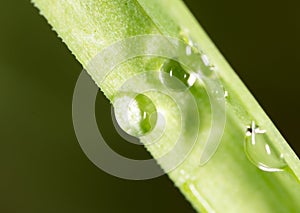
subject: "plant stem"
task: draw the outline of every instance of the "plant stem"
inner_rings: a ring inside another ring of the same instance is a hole
[[[178,0],[73,0],[32,0],[83,66],[87,67],[90,60],[106,47],[117,41],[133,36],[148,34],[160,34],[185,40],[189,39],[200,45],[201,49],[218,69],[218,75],[229,96],[227,100],[227,120],[225,130],[220,147],[208,164],[202,167],[199,166],[199,159],[201,148],[197,143],[195,150],[180,167],[169,173],[170,177],[194,207],[197,211],[210,212],[295,212],[300,209],[300,204],[298,198],[300,194],[299,180],[300,176],[300,164],[297,157],[273,124],[213,44],[182,2]],[[249,161],[244,151],[244,145],[246,129],[253,121],[265,130],[271,145],[283,155],[288,169],[282,172],[266,172],[259,169]],[[146,61],[142,59],[135,59],[122,64],[116,71],[111,73],[107,80],[100,84],[95,73],[90,73],[92,77],[111,101],[117,90],[127,79],[140,72]],[[163,59],[148,59],[147,63],[154,68],[158,68]],[[158,156],[166,150],[155,148],[148,148],[154,157]],[[167,139],[161,142],[167,147],[173,143]]]

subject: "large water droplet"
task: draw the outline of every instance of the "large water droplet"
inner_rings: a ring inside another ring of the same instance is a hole
[[[251,126],[248,127],[246,134],[245,147],[245,151],[248,158],[252,163],[260,169],[264,171],[270,172],[274,172],[283,171],[287,166],[283,154],[278,151],[273,147],[271,142],[266,133],[266,131],[261,129],[256,126],[255,122],[252,122]]]
[[[185,90],[192,86],[195,83],[196,79],[195,75],[187,73],[180,63],[174,60],[167,60],[162,66],[160,71],[160,80],[169,88],[173,90],[178,90],[180,91]],[[167,75],[165,74],[163,73],[167,73]]]
[[[152,131],[156,124],[157,120],[157,113],[156,108],[153,102],[147,96],[142,94],[138,94],[133,98],[129,96],[118,97],[114,104],[115,113],[117,121],[121,128],[127,133],[133,136],[138,137],[143,136]]]

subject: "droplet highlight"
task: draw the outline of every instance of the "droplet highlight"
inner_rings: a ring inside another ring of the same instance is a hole
[[[229,94],[228,91],[225,90],[224,93],[224,97],[227,98],[228,98]]]
[[[202,53],[201,58],[205,66],[210,66],[210,62],[207,56],[208,55],[203,54]]]
[[[267,172],[278,172],[283,171],[287,167],[286,163],[284,159],[284,155],[274,148],[268,136],[266,131],[256,126],[255,121],[250,124],[252,125],[247,127],[245,143],[245,152],[250,162],[252,163],[260,169]]]

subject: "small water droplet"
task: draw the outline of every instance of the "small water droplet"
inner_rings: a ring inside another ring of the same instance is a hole
[[[263,130],[256,126],[255,122],[251,122],[253,123],[247,129],[245,143],[245,151],[248,158],[252,163],[260,169],[264,171],[271,172],[276,172],[283,171],[287,166],[282,153],[280,153],[273,147],[271,142],[267,135],[265,130]]]
[[[190,46],[194,46],[194,43],[191,38],[186,34],[189,34],[185,31],[181,31],[179,34],[180,38],[187,44]]]
[[[160,71],[160,78],[161,82],[165,84],[168,88],[175,90],[181,90],[179,91],[185,90],[192,86],[196,81],[196,76],[191,74],[187,73],[180,63],[174,60],[167,60],[162,66]],[[165,75],[166,72],[169,75]]]
[[[157,113],[156,108],[152,100],[145,95],[139,94],[133,98],[129,96],[120,97],[115,101],[114,106],[115,111],[116,119],[121,128],[128,134],[136,137],[140,137],[145,135],[151,132],[154,128],[156,124],[157,120]],[[132,100],[127,101],[129,97]],[[128,103],[130,104],[123,104]]]
[[[212,71],[216,71],[217,69],[218,68],[214,65],[209,65],[209,69]]]

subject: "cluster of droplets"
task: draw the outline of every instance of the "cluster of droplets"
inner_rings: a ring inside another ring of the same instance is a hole
[[[264,171],[271,172],[276,172],[283,171],[287,166],[283,154],[279,153],[273,146],[267,135],[265,130],[263,130],[256,126],[255,122],[251,122],[251,126],[247,127],[245,143],[245,151],[249,161],[260,169]],[[167,78],[160,75],[161,82],[169,88],[176,91],[183,91],[193,86],[197,80],[197,73],[193,72],[187,72],[188,69],[174,59],[169,59],[161,66],[160,71],[164,72],[168,74]],[[186,39],[187,46],[186,47],[186,55],[189,56],[193,54],[197,54],[201,60],[203,65],[203,69],[204,73],[216,71],[216,67],[210,63],[208,56],[200,51],[196,46],[190,39]],[[224,89],[224,97],[227,99],[229,95],[228,91]],[[177,81],[179,80],[184,84],[178,84]],[[149,120],[146,115],[146,124]]]
[[[228,90],[221,91],[219,85],[219,81],[217,78],[217,67],[213,64],[211,62],[208,56],[198,47],[197,43],[195,43],[189,38],[182,33],[181,39],[185,42],[185,48],[183,48],[181,53],[186,55],[180,55],[184,58],[188,58],[188,64],[182,64],[180,59],[175,58],[171,59],[167,59],[162,65],[159,73],[167,73],[167,75],[160,76],[160,81],[171,90],[180,91],[184,91],[192,88],[195,84],[199,84],[205,87],[206,91],[211,90],[208,94],[211,102],[210,101],[210,106],[215,109],[211,109],[211,118],[214,125],[217,125],[212,128],[209,133],[216,136],[209,137],[203,147],[203,151],[201,154],[200,165],[205,165],[212,156],[216,150],[220,142],[222,136],[218,134],[218,132],[213,130],[224,128],[223,122],[225,126],[225,119],[222,119],[226,116],[220,115],[226,111],[222,111],[222,105],[224,101],[224,109],[225,107],[225,100],[228,96]],[[219,104],[220,108],[216,109],[216,104]],[[178,84],[178,80],[182,83],[183,84]],[[203,81],[203,77],[207,79]],[[208,86],[207,81],[209,81]]]
[[[267,172],[278,172],[286,170],[287,165],[284,158],[284,155],[275,149],[272,144],[266,133],[266,130],[261,129],[257,127],[254,121],[247,127],[245,143],[244,145],[245,149],[246,156],[248,157],[249,161],[260,169]],[[169,73],[171,77],[175,77],[179,79],[188,87],[192,86],[194,83],[193,75],[187,74],[180,64],[176,62],[168,60],[162,67],[162,71]],[[207,55],[202,52],[197,47],[197,45],[193,43],[191,39],[186,36],[182,33],[183,40],[187,43],[186,50],[186,55],[199,54],[199,55],[204,66],[204,73],[208,74],[218,69],[211,63]],[[224,89],[224,98],[228,98],[229,94],[227,90]],[[169,87],[173,88],[169,82],[164,81]]]
[[[115,100],[114,105],[117,122],[120,126],[127,134],[140,138],[148,134],[153,131],[157,124],[158,115],[157,108],[150,98],[142,92],[135,95],[124,94],[120,93]],[[157,71],[159,82],[171,91],[175,92],[184,93],[196,83],[198,79],[197,75],[197,71],[190,71],[189,68],[181,63],[181,57],[184,53],[180,52],[178,58],[172,58],[166,57],[166,58]],[[197,48],[191,39],[186,40],[182,39],[186,45],[185,44],[185,55],[188,56],[197,55],[202,64],[209,66],[209,61],[207,56],[200,54]],[[179,42],[179,44],[175,42],[171,38],[170,42],[176,47],[179,46],[181,48],[183,43]],[[124,99],[131,99],[130,104]],[[137,84],[136,88],[140,88]],[[151,43],[151,39],[148,41]],[[126,84],[130,84],[127,81]]]
[[[284,155],[275,149],[272,144],[266,133],[266,130],[263,130],[256,126],[255,122],[253,121],[250,126],[247,127],[245,145],[244,144],[246,154],[250,162],[252,163],[260,169],[267,172],[277,172],[286,170],[287,165],[284,159]],[[194,83],[193,79],[193,75],[187,74],[179,63],[172,61],[167,61],[162,67],[162,71],[169,73],[171,77],[175,77],[179,79],[188,87],[192,86]],[[193,43],[191,39],[190,39],[183,35],[183,40],[188,44],[186,48],[186,55],[199,54],[199,55],[204,66],[203,70],[206,74],[217,70],[216,66],[211,63],[207,55],[202,52],[198,49],[196,44]],[[227,90],[224,89],[224,98],[228,98],[229,94]],[[168,86],[172,88],[172,86],[169,82],[165,82]]]
[[[245,148],[245,152],[250,162],[252,163],[260,169],[269,172],[274,172],[283,171],[287,166],[283,154],[279,153],[273,146],[265,131],[256,126],[255,122],[252,122],[250,126],[247,127],[245,142],[244,146]],[[157,122],[157,112],[156,107],[149,97],[142,94],[137,94],[132,100],[128,106],[127,118],[125,118],[126,123],[118,121],[121,124],[125,124],[121,127],[128,133],[136,137],[140,137],[146,135],[153,130]],[[178,91],[179,92],[184,91],[194,86],[197,81],[198,72],[187,70],[189,69],[175,59],[166,59],[164,63],[161,66],[159,72],[159,80],[168,88],[174,91]],[[201,52],[194,43],[190,39],[186,39],[186,46],[185,53],[187,56],[194,55],[198,55],[202,65],[202,72],[206,74],[210,72],[216,71],[216,67],[212,65],[207,55]],[[224,89],[224,97],[226,98],[229,96],[228,91]],[[178,84],[178,79],[182,83]]]
[[[182,32],[180,35],[181,35],[181,37],[185,42],[187,44],[186,49],[186,55],[189,56],[195,54],[199,55],[199,57],[201,60],[206,69],[207,69],[210,71],[216,71],[217,69],[217,67],[213,64],[211,62],[209,58],[198,46],[198,44],[193,42],[192,39],[187,36]]]
[[[276,172],[283,171],[287,166],[282,153],[278,152],[272,144],[266,133],[266,130],[261,129],[257,127],[254,121],[247,127],[245,145],[245,151],[248,158],[252,163],[260,169],[264,171],[271,172]]]

